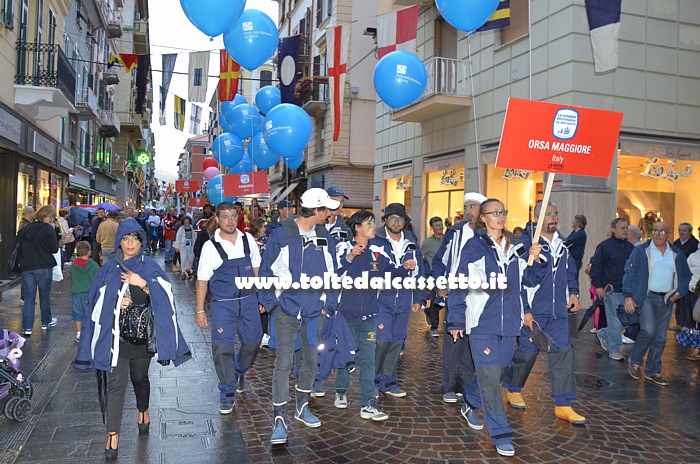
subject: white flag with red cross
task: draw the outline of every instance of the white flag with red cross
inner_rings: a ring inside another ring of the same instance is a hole
[[[347,74],[347,60],[348,48],[350,40],[350,27],[341,26],[329,27],[326,32],[327,42],[328,72],[329,80],[329,94],[331,103],[331,115],[333,126],[333,141],[338,141],[343,107],[344,93],[345,83]]]

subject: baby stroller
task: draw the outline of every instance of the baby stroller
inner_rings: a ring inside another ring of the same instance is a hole
[[[4,408],[4,413],[7,418],[11,418],[17,421],[22,422],[28,419],[32,409],[31,398],[33,393],[33,389],[28,378],[24,378],[19,370],[20,364],[19,358],[23,355],[21,348],[26,340],[17,333],[13,331],[3,330],[0,342],[0,400],[7,399]]]

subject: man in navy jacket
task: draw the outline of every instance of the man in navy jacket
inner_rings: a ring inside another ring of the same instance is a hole
[[[661,376],[662,364],[661,359],[666,343],[666,333],[670,320],[674,303],[688,293],[691,273],[685,257],[682,251],[669,243],[667,239],[670,235],[670,227],[665,222],[656,222],[653,226],[651,240],[640,246],[635,248],[625,266],[622,288],[625,310],[628,314],[639,312],[640,332],[629,358],[628,371],[634,379],[641,379],[641,365],[644,355],[648,352],[645,374],[646,379],[658,385],[667,386],[667,381]]]

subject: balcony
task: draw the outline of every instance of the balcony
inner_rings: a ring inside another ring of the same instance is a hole
[[[112,85],[119,84],[120,80],[120,79],[116,71],[103,71],[102,74],[102,79],[105,85]]]
[[[398,6],[410,6],[423,3],[421,0],[393,0],[393,5]],[[429,2],[432,3],[434,2]]]
[[[148,25],[147,21],[134,21],[133,31],[134,51],[135,54],[144,54],[148,53]]]
[[[99,113],[98,123],[100,127],[99,128],[99,132],[102,137],[115,137],[119,135],[120,131],[120,121],[118,117],[115,112],[107,110],[100,110]]]
[[[98,98],[92,89],[88,87],[81,89],[79,89],[76,95],[76,99],[75,106],[78,112],[78,120],[91,120],[96,118],[98,114]]]
[[[114,10],[107,10],[105,15],[107,20],[106,25],[107,25],[106,29],[107,37],[113,39],[122,37],[123,33],[122,28],[122,24],[123,22],[121,12]]]
[[[43,120],[48,120],[58,116],[67,117],[69,113],[77,112],[74,106],[76,85],[76,75],[70,63],[60,47],[54,44],[41,44],[22,42],[17,42],[17,73],[15,77],[15,103],[20,111],[32,119]]]
[[[426,89],[423,95],[417,102],[392,112],[391,121],[410,122],[424,122],[449,113],[472,106],[472,100],[468,86],[468,62],[449,58],[436,57],[429,60],[426,64],[428,75],[428,81]]]
[[[315,77],[311,78],[304,78],[298,81],[295,93],[295,104],[303,108],[311,117],[318,118],[322,118],[327,110],[329,93],[327,77]]]

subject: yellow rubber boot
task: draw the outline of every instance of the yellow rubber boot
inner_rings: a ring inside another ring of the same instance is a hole
[[[511,406],[517,409],[526,409],[526,404],[522,395],[520,392],[511,392],[507,391],[507,398]]]
[[[558,418],[563,419],[573,424],[580,425],[586,423],[586,418],[578,414],[569,406],[555,406],[555,416]]]

